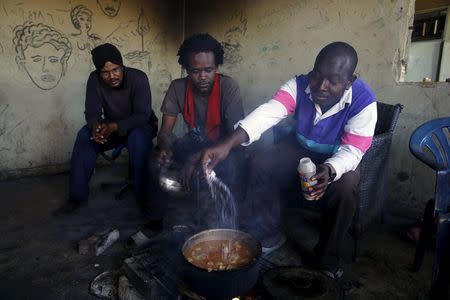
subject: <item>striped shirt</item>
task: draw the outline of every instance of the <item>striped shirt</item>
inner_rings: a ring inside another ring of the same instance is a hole
[[[309,74],[294,77],[283,85],[268,102],[260,106],[242,120],[237,123],[249,136],[249,140],[243,146],[249,145],[260,138],[262,133],[276,124],[289,115],[295,114],[296,122],[296,136],[301,146],[312,151],[330,155],[325,162],[331,164],[336,171],[336,181],[345,173],[356,169],[364,154],[370,148],[377,119],[377,111],[375,99],[375,95],[368,85],[359,79],[355,80],[350,88],[346,90],[340,100],[323,114],[320,107],[312,101],[309,85]]]

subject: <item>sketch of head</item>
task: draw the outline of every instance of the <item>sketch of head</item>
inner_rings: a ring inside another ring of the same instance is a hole
[[[67,69],[67,62],[71,54],[72,48],[68,39],[63,35],[52,27],[42,24],[24,23],[26,24],[16,26],[14,30],[14,37],[13,41],[17,55],[16,58],[16,63],[26,71],[33,83],[43,90],[48,90],[54,88],[59,82],[61,78],[65,73]]]
[[[80,30],[82,32],[89,32],[92,26],[92,15],[93,15],[92,11],[87,8],[86,6],[82,5],[78,5],[72,9],[70,14],[72,23],[76,29]]]
[[[118,13],[120,9],[121,4],[121,0],[97,0],[97,2],[100,8],[104,14],[110,17],[115,17]]]
[[[157,71],[157,74],[159,81],[158,87],[162,94],[165,95],[169,87],[172,80],[172,77],[169,71],[165,69]]]

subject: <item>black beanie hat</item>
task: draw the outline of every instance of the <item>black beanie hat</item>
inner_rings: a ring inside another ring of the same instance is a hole
[[[96,47],[91,51],[92,57],[93,62],[97,70],[99,70],[104,67],[105,63],[109,61],[114,64],[123,65],[122,57],[120,51],[113,45],[109,43],[105,43]]]

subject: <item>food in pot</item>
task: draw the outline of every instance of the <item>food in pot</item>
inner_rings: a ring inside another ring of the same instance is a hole
[[[244,240],[208,240],[206,241],[201,241],[186,248],[183,253],[188,261],[197,267],[208,270],[208,272],[215,271],[219,271],[236,269],[248,265],[251,261],[256,260],[250,249],[246,244]]]

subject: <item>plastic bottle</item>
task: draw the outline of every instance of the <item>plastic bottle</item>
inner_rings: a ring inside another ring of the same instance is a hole
[[[311,181],[311,177],[316,174],[316,166],[309,157],[305,157],[300,160],[299,164],[297,169],[300,177],[300,181],[303,194],[304,198],[307,200],[314,200],[314,197],[311,196],[309,190],[308,192],[308,188],[317,184],[317,180]]]

